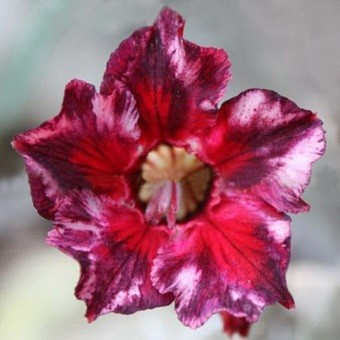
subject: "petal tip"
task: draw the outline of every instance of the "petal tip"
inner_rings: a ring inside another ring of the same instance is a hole
[[[164,23],[169,24],[169,23],[172,25],[180,28],[183,27],[185,22],[183,18],[178,12],[174,10],[169,7],[165,6],[161,10],[156,19],[155,24],[158,27],[162,27]]]
[[[279,303],[283,306],[288,309],[294,309],[296,307],[295,302],[292,296],[288,290],[287,290],[285,295],[283,299],[278,300]]]
[[[76,109],[80,107],[92,107],[92,100],[95,94],[95,86],[93,85],[78,79],[73,79],[65,86],[63,103],[62,106],[66,111],[72,112]]]
[[[20,135],[18,135],[14,137],[10,144],[13,149],[17,152],[19,153],[20,148],[20,144],[18,140],[19,138],[18,136]]]
[[[93,312],[88,310],[85,315],[85,316],[87,319],[87,321],[89,324],[93,322],[97,319],[98,316]]]
[[[13,149],[19,154],[21,155],[25,154],[25,144],[27,143],[25,139],[25,134],[27,134],[30,130],[29,131],[24,133],[20,133],[14,136],[13,139],[10,144]]]

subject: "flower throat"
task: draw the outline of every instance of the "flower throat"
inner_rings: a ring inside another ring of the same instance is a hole
[[[158,224],[162,219],[166,219],[168,226],[173,227],[177,221],[181,221],[200,207],[204,200],[210,183],[211,175],[210,169],[202,162],[182,148],[162,144],[150,151],[141,167],[143,183],[139,190],[139,199],[146,204],[146,208],[145,215],[148,222],[152,224]]]

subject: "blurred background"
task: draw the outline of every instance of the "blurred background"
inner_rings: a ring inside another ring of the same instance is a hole
[[[167,5],[180,12],[186,19],[186,38],[200,45],[220,47],[228,50],[232,63],[233,76],[225,98],[229,98],[248,88],[255,87],[272,89],[293,100],[301,107],[316,111],[325,124],[328,145],[326,154],[314,167],[311,183],[303,198],[311,204],[311,213],[293,216],[292,262],[288,274],[289,287],[296,300],[297,310],[287,311],[279,306],[268,307],[258,323],[251,330],[250,339],[340,339],[340,233],[339,222],[340,202],[340,19],[340,0],[271,0],[211,0],[171,0],[100,0],[92,1],[70,0],[0,0],[0,277],[0,338],[8,340],[129,339],[225,339],[219,315],[213,317],[201,328],[195,331],[185,328],[177,319],[172,306],[127,316],[109,314],[88,325],[84,317],[85,305],[72,295],[79,274],[77,262],[43,243],[51,224],[38,216],[32,205],[22,160],[14,153],[9,144],[14,134],[36,126],[59,112],[65,84],[73,78],[78,78],[99,86],[109,54],[136,28],[152,24],[160,8]]]

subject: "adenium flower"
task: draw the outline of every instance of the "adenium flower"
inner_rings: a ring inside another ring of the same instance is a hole
[[[324,134],[321,122],[313,112],[302,109],[288,99],[268,90],[251,89],[217,106],[230,78],[230,63],[227,53],[220,49],[201,47],[183,39],[184,22],[181,16],[166,7],[160,13],[154,25],[137,30],[114,51],[109,59],[99,93],[92,85],[79,80],[73,80],[67,85],[60,114],[38,127],[16,137],[12,145],[24,158],[29,179],[34,206],[41,215],[54,221],[54,228],[48,234],[47,243],[75,258],[80,263],[81,273],[75,295],[86,302],[88,320],[93,321],[100,315],[111,312],[128,314],[141,310],[167,305],[174,301],[177,314],[183,324],[195,328],[201,326],[213,313],[222,312],[226,332],[247,335],[250,324],[257,320],[266,305],[278,302],[287,308],[294,308],[294,301],[287,288],[285,276],[290,256],[290,218],[285,214],[304,212],[310,208],[300,197],[311,178],[311,166],[324,152]]]

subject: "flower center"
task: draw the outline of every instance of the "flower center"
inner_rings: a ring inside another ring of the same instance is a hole
[[[187,153],[185,149],[161,144],[148,154],[141,168],[144,182],[141,186],[139,192],[139,199],[147,204],[145,214],[147,221],[153,224],[158,224],[164,217],[170,227],[174,226],[176,222],[184,219],[188,214],[196,211],[205,198],[209,185],[211,177],[210,169],[203,163],[194,156]]]

